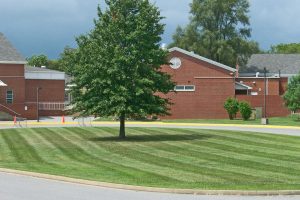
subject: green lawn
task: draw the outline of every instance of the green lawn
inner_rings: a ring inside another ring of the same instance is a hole
[[[254,125],[258,125],[262,124],[260,119],[253,120],[249,120],[245,121],[241,119],[230,120],[228,119],[177,119],[175,120],[162,120],[162,122],[169,123],[201,123],[206,124],[204,123],[211,124],[235,124]],[[274,118],[269,118],[270,125],[289,126],[299,126],[300,128],[300,121],[298,118],[294,117],[272,117]],[[94,121],[117,121],[113,118],[98,118]],[[151,120],[148,121],[151,122]]]
[[[230,120],[228,119],[180,119],[176,120],[163,120],[163,122],[170,123],[199,123],[218,124],[238,124],[253,125],[257,125],[261,124],[261,120],[259,119],[253,120],[249,120],[245,121],[241,119]],[[270,125],[289,126],[300,126],[300,122],[297,118],[293,117],[272,117],[274,118],[269,118]]]
[[[256,189],[260,190],[267,189],[300,189],[300,137],[253,133],[245,133],[229,131],[200,130],[192,129],[127,128],[128,138],[124,141],[117,140],[118,129],[114,128],[38,128],[36,129],[20,129],[0,130],[0,167],[39,172],[78,178],[101,181],[134,185],[175,188],[220,189]]]

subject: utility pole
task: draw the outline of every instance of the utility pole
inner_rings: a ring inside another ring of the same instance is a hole
[[[269,124],[269,122],[267,116],[267,99],[266,101],[267,95],[267,71],[265,67],[264,69],[264,106],[263,104],[264,110],[264,114],[262,119],[261,124],[265,125]]]

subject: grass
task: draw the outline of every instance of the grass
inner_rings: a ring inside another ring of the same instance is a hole
[[[300,137],[244,132],[186,129],[136,128],[127,128],[128,138],[124,141],[117,140],[118,128],[97,128],[53,128],[19,129],[0,130],[0,167],[66,176],[76,178],[133,185],[174,188],[221,189],[269,190],[286,189],[300,189]]]
[[[162,120],[162,122],[167,123],[194,123],[213,124],[229,124],[254,125],[258,125],[262,124],[260,119],[253,120],[249,120],[245,121],[241,119],[230,120],[228,119],[176,119],[172,120]],[[300,120],[296,117],[288,116],[290,117],[275,117],[269,118],[269,121],[270,125],[289,126],[299,126],[300,128]],[[117,121],[113,118],[98,118],[94,121]],[[148,120],[151,121],[153,120]]]
[[[241,119],[230,120],[228,119],[180,119],[176,120],[163,120],[163,122],[170,123],[198,123],[217,124],[238,124],[253,125],[257,125],[261,124],[261,120],[259,119],[253,120],[249,120],[245,121]],[[300,126],[300,120],[294,117],[272,117],[274,118],[269,118],[269,121],[270,125],[289,126]]]

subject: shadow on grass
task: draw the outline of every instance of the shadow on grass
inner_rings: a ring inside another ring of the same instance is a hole
[[[90,138],[89,141],[98,142],[103,142],[107,141],[112,142],[154,142],[173,141],[183,141],[200,140],[204,140],[213,137],[212,135],[207,135],[193,134],[173,135],[168,134],[162,135],[164,134],[159,135],[155,134],[156,135],[130,135],[125,138],[126,139],[121,139],[117,136],[104,137]]]

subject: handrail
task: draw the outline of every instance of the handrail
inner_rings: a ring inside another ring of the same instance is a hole
[[[15,114],[20,116],[21,114],[18,113],[11,109],[7,107],[2,104],[0,104],[0,106],[1,106],[14,113]]]

